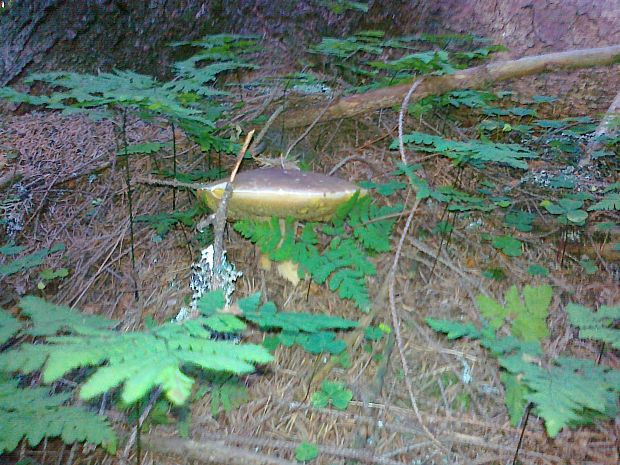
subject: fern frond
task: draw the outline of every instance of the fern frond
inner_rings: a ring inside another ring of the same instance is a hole
[[[86,315],[78,312],[66,306],[52,304],[40,298],[33,296],[26,296],[20,301],[19,306],[22,310],[22,315],[27,316],[32,323],[31,327],[25,333],[34,336],[52,336],[62,331],[83,335],[109,334],[109,329],[118,324],[118,322],[96,315]]]
[[[2,345],[19,332],[23,325],[15,318],[0,307],[0,345]]]
[[[319,332],[329,329],[350,329],[356,327],[357,323],[353,321],[333,316],[318,314],[287,312],[278,312],[274,304],[269,302],[254,310],[244,310],[243,313],[244,318],[256,324],[260,327],[266,329],[272,329],[276,328],[281,330],[295,333],[300,332],[312,333]]]
[[[51,304],[34,297],[26,297],[21,301],[22,314],[31,318],[33,323],[30,332],[34,335],[47,336],[47,344],[23,344],[17,349],[0,354],[0,369],[4,371],[21,371],[27,374],[42,369],[42,378],[45,383],[53,382],[72,370],[81,367],[95,367],[96,371],[81,388],[80,397],[89,399],[116,387],[123,385],[121,396],[126,403],[131,403],[141,398],[156,386],[161,386],[165,395],[175,404],[183,404],[190,394],[193,380],[183,372],[184,367],[191,365],[206,370],[243,374],[254,370],[254,364],[270,362],[272,358],[263,347],[211,340],[208,328],[210,324],[209,317],[201,317],[181,323],[168,323],[148,331],[128,333],[119,333],[107,329],[116,323],[96,316],[85,316],[69,308]],[[67,332],[71,335],[50,336],[59,332]]]
[[[446,139],[442,137],[418,132],[414,132],[403,136],[403,143],[413,146],[417,150],[429,152],[438,152],[460,163],[462,162],[480,165],[486,163],[497,163],[520,169],[528,169],[526,159],[538,158],[536,154],[528,149],[518,144],[506,144],[483,141],[471,141],[463,142]],[[389,148],[395,151],[398,147],[398,140],[394,140]]]
[[[37,446],[44,437],[59,437],[67,444],[85,441],[95,445],[99,445],[112,454],[116,451],[116,435],[105,418],[79,408],[62,405],[70,398],[68,394],[50,394],[48,389],[42,388],[19,389],[17,381],[0,382],[0,415],[3,419],[0,423],[0,453],[10,452],[17,448],[20,441],[25,438],[31,447]]]
[[[535,412],[544,418],[547,432],[553,438],[564,427],[591,421],[592,413],[613,418],[618,412],[617,399],[620,392],[620,372],[596,365],[593,361],[559,357],[551,367],[542,367],[518,353],[517,355],[499,359],[500,365],[511,373],[522,375],[522,380],[527,386],[529,391],[524,397],[535,404]]]
[[[267,221],[242,220],[235,223],[234,227],[241,235],[257,245],[261,251],[276,261],[290,260],[299,264],[299,274],[302,278],[308,274],[318,285],[328,283],[331,290],[337,292],[341,298],[353,300],[358,307],[365,311],[369,309],[370,303],[366,281],[367,277],[376,275],[376,269],[370,260],[369,255],[390,250],[391,243],[391,232],[396,219],[390,216],[402,210],[402,205],[388,206],[377,206],[369,196],[360,197],[356,195],[339,207],[330,224],[311,223],[304,225],[299,235],[293,218],[286,219],[283,230],[277,217]],[[329,244],[322,252],[318,250],[319,234],[331,237]]]
[[[620,305],[614,306],[602,306],[595,312],[584,306],[571,303],[566,308],[571,324],[580,328],[579,337],[601,341],[611,344],[616,349],[620,349],[620,330],[613,327],[615,321],[620,320]]]

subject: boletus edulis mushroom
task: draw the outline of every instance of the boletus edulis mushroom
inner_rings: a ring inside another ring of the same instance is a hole
[[[303,221],[328,221],[340,205],[351,199],[354,194],[359,191],[361,195],[365,195],[366,191],[353,183],[342,179],[318,173],[276,168],[262,168],[240,172],[233,181],[233,192],[228,205],[227,218],[232,219],[256,219],[276,217],[284,218],[291,217]],[[199,200],[215,211],[223,195],[227,180],[222,180],[208,184],[197,193]]]
[[[360,195],[366,195],[366,190],[346,180],[313,172],[276,168],[262,168],[238,173],[232,184],[233,190],[228,205],[227,218],[232,220],[249,219],[269,219],[273,217],[285,218],[292,217],[301,221],[330,221],[338,207],[352,198],[358,191]],[[198,199],[215,212],[223,196],[228,180],[224,179],[209,184],[197,191]],[[296,285],[299,281],[296,264],[287,261],[278,263],[278,273]],[[264,255],[261,259],[261,267],[268,270],[272,265]]]

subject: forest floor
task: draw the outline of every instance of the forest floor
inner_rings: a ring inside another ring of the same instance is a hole
[[[212,441],[272,456],[275,463],[289,463],[302,440],[320,445],[321,455],[312,463],[445,464],[511,464],[522,430],[510,424],[497,362],[478,342],[465,338],[452,341],[428,328],[426,317],[480,322],[476,296],[483,293],[500,299],[511,285],[550,283],[555,290],[547,322],[550,332],[545,352],[555,355],[569,353],[596,360],[601,345],[577,338],[562,309],[570,301],[593,307],[620,302],[618,257],[605,254],[588,229],[576,243],[566,239],[563,229],[551,220],[537,224],[534,234],[514,234],[525,243],[521,256],[509,257],[496,250],[482,233],[501,228],[502,213],[447,217],[454,227],[449,237],[428,233],[447,213],[440,203],[423,203],[417,211],[401,251],[392,288],[403,341],[386,336],[374,343],[361,332],[353,333],[344,359],[331,370],[327,379],[345,382],[354,395],[346,411],[314,407],[310,401],[316,375],[330,357],[306,353],[297,347],[275,349],[275,362],[241,379],[248,389],[245,401],[213,411],[213,390],[192,404],[189,437],[196,441]],[[155,234],[152,226],[143,222],[134,223],[135,271],[132,266],[125,172],[117,163],[119,123],[111,120],[95,121],[81,115],[63,116],[52,111],[9,115],[0,129],[0,170],[20,180],[0,187],[1,212],[16,227],[5,232],[30,252],[64,243],[65,251],[48,256],[46,268],[70,270],[68,277],[41,283],[37,268],[2,279],[2,307],[13,310],[21,295],[30,294],[121,321],[120,331],[140,328],[151,319],[159,323],[172,319],[189,299],[192,265],[205,245],[195,228],[178,224],[166,233]],[[397,137],[397,112],[389,111],[344,122],[317,126],[307,138],[313,154],[309,166],[326,174],[347,157],[354,155],[335,175],[351,181],[389,182],[400,158],[388,145]],[[354,305],[321,286],[304,281],[294,286],[274,271],[261,270],[257,248],[229,227],[224,242],[229,258],[244,275],[237,281],[236,295],[245,296],[258,291],[281,310],[325,313],[357,320],[364,316]],[[620,433],[619,419],[561,431],[553,440],[546,435],[543,421],[531,413],[519,448],[520,464],[617,464]],[[41,463],[113,463],[116,459],[86,448],[67,448],[49,440],[34,450],[23,449],[13,457],[31,457]],[[395,252],[374,256],[377,273],[369,282],[374,324],[393,325],[387,282]],[[177,171],[230,170],[235,160],[204,153],[177,129]],[[435,186],[458,183],[461,189],[473,191],[483,174],[473,168],[461,172],[448,159],[428,156],[423,167]],[[133,182],[133,216],[172,212],[173,193],[171,188]],[[524,207],[537,212],[543,196],[537,186],[521,182],[523,174],[504,168],[488,168],[483,176],[520,194],[516,196]],[[128,143],[171,140],[172,132],[166,124],[129,118],[127,129]],[[430,133],[472,135],[469,129],[437,115],[424,119],[412,119],[406,124]],[[146,177],[156,168],[173,166],[170,149],[155,158],[144,154],[131,160],[131,177]],[[178,434],[175,410],[160,414],[169,424],[147,424],[141,435],[167,438]],[[183,458],[142,450],[144,464],[180,463]],[[187,210],[196,202],[193,193],[179,188],[174,199],[176,210]],[[546,118],[585,116],[579,108],[548,107]],[[412,205],[410,191],[400,190],[384,201]],[[620,368],[619,353],[607,349],[601,356],[608,367]],[[416,405],[412,406],[404,375],[400,350],[407,362]],[[130,433],[133,425],[122,415],[110,413],[118,430]],[[536,160],[529,165],[533,171],[560,169],[553,161]],[[617,182],[617,172],[601,167],[598,179],[602,182]],[[585,254],[596,263],[597,273],[587,274],[580,263]],[[548,276],[533,276],[527,272],[531,264],[545,264]],[[251,329],[243,338],[260,344],[265,334]],[[404,224],[404,216],[397,222],[393,236],[394,252]],[[121,449],[117,456],[135,462],[135,449]],[[268,97],[244,96],[257,109]],[[487,270],[501,270],[490,280]],[[253,168],[252,161],[242,164],[242,170]]]

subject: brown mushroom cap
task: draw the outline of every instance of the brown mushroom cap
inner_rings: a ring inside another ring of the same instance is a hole
[[[366,191],[353,183],[337,178],[317,173],[275,168],[264,168],[240,172],[234,180],[232,197],[229,202],[227,217],[231,219],[250,219],[269,218],[273,216],[284,218],[290,216],[300,220],[313,221],[327,221],[332,217],[338,207],[350,199],[357,192],[365,196]],[[227,180],[220,180],[205,186],[205,188],[198,191],[198,199],[214,211],[222,198]]]

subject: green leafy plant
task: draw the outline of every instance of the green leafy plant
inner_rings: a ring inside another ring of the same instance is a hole
[[[47,257],[52,254],[64,250],[64,244],[56,244],[49,248],[45,248],[33,253],[14,260],[4,265],[0,266],[0,276],[7,276],[42,265]],[[12,253],[18,253],[21,249],[15,248],[11,249]]]
[[[531,232],[533,227],[532,224],[535,218],[535,215],[531,213],[522,211],[514,211],[506,214],[504,218],[504,223],[508,226],[513,227],[517,230],[521,232]]]
[[[488,296],[478,296],[478,303],[483,320],[482,328],[477,328],[474,324],[428,318],[427,322],[434,330],[446,333],[449,339],[465,337],[478,340],[497,357],[502,370],[500,378],[506,389],[505,401],[512,424],[517,425],[527,404],[531,402],[534,406],[534,412],[544,419],[547,433],[554,438],[563,427],[590,423],[601,418],[613,418],[618,412],[617,401],[620,390],[620,372],[596,364],[589,360],[561,357],[544,362],[541,341],[549,336],[549,332],[545,322],[552,295],[551,286],[544,285],[537,287],[525,286],[522,301],[515,286],[506,291],[504,306]],[[569,306],[567,310],[572,322],[583,326],[586,335],[593,334],[604,339],[610,335],[605,331],[611,324],[610,316],[618,314],[618,308],[605,308],[599,317],[593,319],[590,311],[580,306]],[[508,327],[510,335],[501,336],[503,327]]]
[[[71,397],[70,393],[50,394],[49,389],[43,387],[23,389],[19,388],[17,380],[0,381],[0,414],[2,418],[0,425],[0,454],[13,451],[22,439],[26,439],[30,447],[36,447],[44,437],[58,437],[68,444],[85,441],[91,444],[101,446],[108,452],[112,454],[116,451],[116,435],[108,423],[106,418],[87,411],[81,408],[65,405]]]
[[[468,49],[473,43],[482,42],[479,38],[468,35],[436,35],[424,34],[400,37],[387,37],[383,31],[377,30],[360,31],[352,36],[341,38],[326,37],[318,44],[311,47],[310,52],[323,57],[323,63],[335,65],[339,70],[339,75],[354,84],[349,92],[357,92],[394,84],[410,79],[412,73],[423,74],[433,73],[438,74],[451,73],[464,66],[472,60],[484,59],[503,47],[488,45],[474,49]],[[464,50],[454,52],[455,45]],[[343,2],[350,6],[354,2]],[[444,50],[451,44],[450,51]]]
[[[22,327],[22,325],[19,320],[18,320],[8,313],[1,308],[0,309],[0,344],[4,344],[16,334],[17,334]]]
[[[598,270],[598,268],[593,260],[587,259],[581,259],[583,260],[579,260],[579,263],[584,270],[587,275],[594,275]]]
[[[487,163],[496,163],[519,169],[528,169],[527,159],[537,158],[536,154],[527,148],[517,144],[505,144],[473,140],[465,142],[455,141],[438,136],[417,132],[413,132],[403,136],[403,142],[408,146],[420,151],[429,152],[436,152],[446,156],[458,163],[468,163],[479,167]],[[390,145],[390,149],[394,150],[398,148],[398,141],[396,140]]]
[[[318,446],[314,444],[306,442],[302,442],[296,449],[295,452],[295,456],[296,460],[301,461],[310,461],[314,459],[318,456],[319,452]]]
[[[347,389],[343,383],[326,381],[322,382],[321,389],[312,395],[312,403],[314,407],[320,408],[324,408],[331,404],[335,408],[339,410],[346,410],[350,401],[352,400],[353,394],[351,390]]]
[[[570,322],[579,329],[579,336],[583,339],[589,339],[601,341],[609,344],[616,349],[620,349],[620,329],[614,328],[614,323],[620,320],[620,305],[612,306],[602,306],[595,312],[584,306],[572,303],[566,307]]]
[[[351,201],[344,205],[330,224],[309,223],[302,226],[300,233],[293,219],[287,219],[282,233],[279,221],[275,218],[270,221],[262,221],[246,220],[235,223],[234,229],[254,243],[274,261],[283,261],[290,260],[299,264],[299,274],[302,279],[307,275],[318,284],[329,283],[329,288],[333,291],[338,291],[339,297],[353,300],[358,307],[365,311],[369,309],[370,301],[366,284],[366,277],[376,275],[376,269],[370,260],[370,255],[388,251],[390,247],[390,233],[396,218],[380,219],[402,210],[402,206],[379,206],[368,196],[360,197],[354,196]],[[330,241],[322,251],[319,247],[319,234]]]
[[[533,276],[547,276],[550,274],[549,273],[548,269],[542,266],[537,264],[533,264],[528,267],[528,273]]]
[[[54,280],[58,279],[62,279],[68,276],[69,272],[67,268],[60,268],[56,269],[48,269],[42,270],[39,274],[39,281],[37,284],[37,288],[41,290],[45,289],[48,283]]]
[[[344,351],[346,344],[343,340],[336,338],[336,334],[332,330],[353,328],[357,326],[357,322],[327,315],[317,315],[305,313],[283,312],[277,312],[274,304],[269,302],[259,307],[258,295],[256,294],[238,303],[245,319],[256,324],[261,328],[267,330],[278,329],[282,331],[272,338],[268,345],[272,348],[279,344],[289,347],[295,344],[302,346],[308,352],[317,354],[323,352],[338,354]]]
[[[557,204],[548,200],[541,202],[541,204],[548,212],[557,217],[560,224],[573,224],[579,226],[583,226],[588,216],[588,213],[582,209],[584,203],[582,199],[561,198]]]
[[[334,346],[344,347],[344,341],[337,340],[333,330],[354,328],[355,322],[332,316],[277,311],[273,303],[260,304],[260,294],[255,294],[237,302],[242,314],[237,316],[223,311],[225,300],[223,292],[217,291],[203,295],[196,305],[201,315],[194,319],[151,326],[148,330],[122,333],[112,329],[119,323],[96,315],[85,315],[65,306],[52,304],[34,296],[26,296],[19,302],[21,321],[4,311],[0,311],[0,344],[15,338],[37,337],[37,344],[25,342],[15,348],[0,354],[0,371],[30,373],[40,370],[42,383],[51,383],[79,368],[91,367],[79,389],[80,399],[89,400],[113,389],[119,389],[123,405],[130,405],[141,399],[157,386],[173,405],[182,405],[189,399],[196,374],[202,370],[211,373],[228,373],[217,378],[211,390],[211,407],[215,415],[222,407],[227,412],[247,399],[247,389],[238,383],[234,376],[252,372],[256,364],[270,363],[272,357],[263,346],[211,339],[213,333],[237,333],[244,330],[248,321],[262,328],[280,330],[281,343],[291,340],[316,353],[323,351],[335,353]],[[62,435],[63,439],[73,437],[52,419],[36,430],[29,430],[27,423],[6,439],[12,448],[25,434],[33,446],[45,435]],[[76,428],[76,440],[88,440],[97,444],[108,441],[108,436],[96,436],[88,429],[94,420],[82,419],[68,409],[70,421],[81,422],[85,429]],[[30,415],[19,403],[10,415]],[[63,397],[57,406],[69,397]],[[5,438],[0,433],[0,443]]]
[[[620,192],[609,192],[599,201],[593,205],[588,208],[588,211],[620,211]]]
[[[523,245],[522,242],[516,239],[509,235],[503,235],[497,237],[493,239],[492,246],[500,250],[506,255],[512,257],[517,257],[522,255],[522,249]]]
[[[204,209],[197,205],[185,211],[177,211],[169,213],[159,213],[151,215],[140,215],[135,218],[135,222],[142,222],[146,223],[154,228],[157,235],[161,238],[165,237],[172,228],[179,224],[189,227],[193,227],[197,219],[204,214]]]
[[[215,341],[210,338],[211,334],[207,329],[207,317],[202,317],[180,323],[167,323],[147,331],[128,333],[119,333],[110,329],[118,323],[101,317],[83,315],[67,307],[50,304],[35,297],[25,297],[20,303],[22,314],[30,319],[29,327],[20,331],[35,336],[46,336],[48,344],[23,344],[18,348],[0,355],[0,367],[5,371],[13,372],[19,370],[25,373],[41,370],[43,383],[53,382],[74,369],[84,366],[98,367],[80,389],[80,398],[88,400],[122,385],[121,398],[128,405],[140,399],[156,386],[161,386],[166,397],[174,404],[183,404],[190,394],[193,380],[182,372],[185,366],[195,366],[202,369],[242,374],[254,371],[254,363],[268,363],[272,358],[262,347],[253,345],[239,345],[225,341]],[[69,335],[54,336],[61,331]]]
[[[247,387],[236,377],[223,377],[221,376],[211,383],[210,391],[211,393],[210,400],[211,414],[215,417],[222,409],[225,413],[229,413],[233,410],[248,402],[249,398],[249,392]]]

